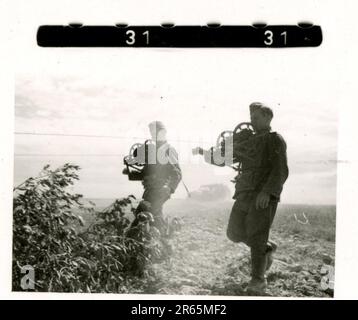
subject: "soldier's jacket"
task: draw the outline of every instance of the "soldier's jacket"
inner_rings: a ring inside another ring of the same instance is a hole
[[[248,139],[249,146],[253,148],[249,151],[250,159],[237,154],[236,156],[241,159],[241,171],[235,179],[235,193],[233,198],[236,199],[240,193],[251,191],[263,191],[269,194],[278,200],[280,199],[280,195],[289,172],[287,162],[286,144],[282,136],[275,132],[271,132],[267,131],[254,135]],[[237,151],[234,143],[233,150],[234,157]]]
[[[145,189],[157,189],[167,186],[171,189],[173,194],[181,180],[182,176],[181,170],[178,161],[178,156],[176,150],[166,142],[162,143],[159,142],[155,145],[157,154],[163,155],[161,159],[157,159],[156,163],[145,164],[141,172],[132,172],[128,175],[130,180],[142,180],[142,183]],[[161,151],[157,152],[159,148]]]

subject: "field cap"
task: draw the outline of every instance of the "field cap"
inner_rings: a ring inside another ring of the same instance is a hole
[[[271,118],[273,118],[273,113],[272,109],[268,107],[268,106],[261,102],[254,102],[250,104],[249,109],[250,107],[250,112],[251,114],[256,111],[259,110],[263,113],[267,115]]]
[[[254,102],[252,103],[251,103],[249,107],[250,109],[250,111],[251,113],[259,109],[263,109],[262,108],[267,106],[264,103],[260,102]]]

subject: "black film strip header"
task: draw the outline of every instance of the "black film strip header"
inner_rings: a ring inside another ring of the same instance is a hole
[[[44,25],[39,27],[37,34],[37,44],[42,47],[130,47],[153,48],[163,47],[170,48],[236,48],[243,47],[266,48],[303,47],[318,47],[322,42],[322,32],[321,27],[308,23],[300,23],[296,25],[268,25],[261,23],[243,26],[230,25],[210,24],[203,26],[176,26],[172,24],[165,24],[158,26],[129,26],[125,24],[118,24],[114,26],[85,26],[80,23],[74,23],[66,26],[60,25]]]

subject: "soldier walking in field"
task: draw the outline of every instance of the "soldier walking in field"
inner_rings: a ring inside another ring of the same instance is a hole
[[[281,135],[271,131],[270,124],[274,114],[270,108],[261,103],[255,102],[250,105],[251,124],[255,133],[248,140],[254,151],[250,153],[250,157],[241,157],[241,165],[239,173],[235,180],[235,192],[234,197],[235,201],[230,216],[227,231],[228,238],[234,242],[242,242],[250,247],[251,255],[251,280],[247,288],[248,294],[263,294],[267,285],[265,273],[271,266],[273,259],[272,255],[278,246],[269,240],[269,232],[272,224],[283,187],[288,175],[286,144]],[[212,151],[201,150],[207,162],[211,162],[213,157],[207,154]],[[233,147],[233,154],[240,152],[234,142]]]
[[[175,191],[182,177],[181,170],[178,161],[178,156],[176,150],[167,142],[166,135],[167,131],[163,123],[159,121],[154,121],[149,124],[151,139],[146,152],[146,160],[144,165],[140,172],[134,171],[127,172],[129,180],[141,180],[144,188],[142,199],[137,208],[136,214],[145,211],[149,212],[153,215],[154,221],[154,226],[158,228],[161,233],[164,234],[166,226],[162,211],[164,203],[168,200]],[[137,218],[132,225],[133,228],[138,222]]]

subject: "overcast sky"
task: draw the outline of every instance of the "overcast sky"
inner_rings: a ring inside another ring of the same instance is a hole
[[[253,101],[265,101],[274,111],[273,130],[277,131],[287,140],[290,174],[282,198],[282,202],[297,203],[335,203],[336,172],[337,104],[336,80],[326,67],[321,48],[317,49],[265,50],[256,49],[215,49],[209,50],[169,49],[51,49],[35,48],[31,57],[33,67],[18,73],[16,78],[15,125],[16,132],[24,132],[120,136],[124,139],[15,135],[15,184],[36,173],[47,163],[57,166],[67,162],[79,164],[82,168],[76,190],[88,197],[109,198],[122,196],[129,193],[141,194],[141,183],[128,181],[122,174],[122,154],[127,154],[130,147],[134,142],[141,142],[149,135],[147,124],[154,120],[162,120],[168,128],[168,140],[179,152],[185,182],[191,191],[207,183],[225,183],[233,187],[229,181],[235,174],[234,170],[212,167],[190,155],[191,148],[198,145],[209,147],[221,131],[232,129],[240,122],[249,120],[248,105]],[[185,197],[185,189],[180,185],[175,197]],[[46,154],[46,156],[24,156],[24,154]],[[75,156],[49,156],[58,154]]]

